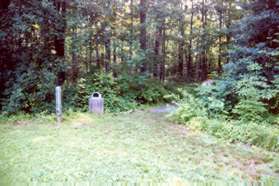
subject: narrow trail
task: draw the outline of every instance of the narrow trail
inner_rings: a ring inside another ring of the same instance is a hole
[[[178,108],[176,105],[171,104],[168,104],[164,105],[152,108],[149,110],[151,113],[166,113],[164,114],[170,113],[174,111]]]

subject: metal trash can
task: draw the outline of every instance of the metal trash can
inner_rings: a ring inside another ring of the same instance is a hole
[[[93,113],[102,114],[104,113],[104,99],[103,99],[101,94],[97,92],[95,92],[90,96],[89,101],[89,112]]]

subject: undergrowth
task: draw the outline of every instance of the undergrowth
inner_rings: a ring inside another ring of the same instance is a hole
[[[62,92],[63,98],[62,102],[64,110],[84,111],[88,111],[88,101],[93,92],[97,92],[101,93],[104,100],[105,108],[106,112],[113,112],[115,113],[124,111],[133,110],[142,104],[154,104],[171,101],[163,96],[170,94],[170,92],[176,92],[172,85],[165,84],[157,80],[150,79],[149,77],[137,75],[129,75],[124,73],[115,78],[112,73],[95,73],[91,74],[85,74],[74,82],[66,81],[62,88]],[[47,87],[47,86],[43,89],[39,89],[33,94],[40,95],[40,98],[23,91],[24,93],[15,93],[5,99],[3,103],[5,106],[0,110],[2,114],[11,115],[25,113],[31,114],[42,113],[53,113],[55,105],[55,91],[54,85]],[[29,86],[28,81],[23,85]]]
[[[279,152],[279,118],[278,116],[267,113],[267,109],[262,109],[264,105],[260,105],[260,102],[252,101],[258,105],[253,105],[246,101],[242,101],[233,108],[228,108],[227,103],[220,98],[219,91],[216,90],[216,86],[207,86],[196,89],[196,94],[191,94],[184,90],[183,93],[184,97],[182,101],[180,102],[179,107],[175,112],[170,115],[171,119],[179,123],[185,124],[191,128],[207,132],[208,133],[219,138],[225,139],[231,142],[240,142],[261,147],[271,151]],[[233,114],[237,112],[238,116]],[[240,106],[241,103],[244,106]],[[257,108],[261,106],[261,109]]]

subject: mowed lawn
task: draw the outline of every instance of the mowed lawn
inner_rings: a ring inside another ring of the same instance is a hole
[[[156,185],[188,185],[192,182],[223,183],[238,183],[247,181],[252,182],[264,182],[268,185],[279,183],[279,155],[265,150],[242,144],[230,144],[205,134],[189,130],[181,125],[173,124],[164,115],[144,110],[114,115],[109,113],[102,116],[96,116],[84,113],[71,113],[60,127],[56,127],[54,120],[39,117],[29,120],[2,122],[0,126],[0,185],[20,185],[36,183],[61,183],[83,185],[90,183],[95,185],[118,182],[123,184],[144,183]]]

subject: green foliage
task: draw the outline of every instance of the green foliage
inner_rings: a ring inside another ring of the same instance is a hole
[[[197,98],[198,96],[200,106],[203,107],[206,111],[209,117],[217,117],[222,114],[225,114],[225,105],[223,97],[219,95],[220,93],[218,87],[214,85],[203,85],[197,88]]]
[[[60,70],[64,60],[53,54],[51,52],[55,47],[52,45],[57,37],[61,21],[61,17],[57,12],[52,2],[47,0],[41,1],[36,1],[35,0],[18,2],[14,1],[7,1],[9,5],[6,10],[0,10],[0,24],[5,26],[1,27],[1,33],[0,42],[0,85],[2,89],[0,93],[0,106],[1,112],[12,114],[20,112],[32,113],[50,111],[54,109],[53,99],[54,95],[54,89],[57,78],[57,72]]]
[[[13,113],[17,113],[22,111],[28,113],[32,113],[50,111],[54,108],[53,99],[54,99],[55,75],[54,73],[46,70],[39,71],[34,68],[29,68],[28,72],[22,72],[17,78],[15,82],[11,81],[7,83],[10,84],[10,88],[6,89],[5,94],[7,98],[4,101],[3,107],[4,113],[12,114]]]
[[[279,75],[276,75],[273,82],[273,94],[274,96],[268,101],[269,107],[269,111],[274,114],[279,114]]]
[[[263,121],[271,114],[267,111],[271,109],[271,104],[275,109],[277,105],[276,97],[279,89],[276,84],[277,78],[273,81],[269,82],[262,72],[262,67],[258,64],[246,59],[242,59],[236,64],[229,64],[225,66],[224,71],[225,71],[223,77],[219,80],[214,80],[214,83],[210,85],[201,85],[196,90],[196,95],[200,105],[205,108],[209,118],[227,116],[246,121]]]
[[[259,122],[264,120],[266,115],[267,115],[267,109],[264,107],[267,106],[263,103],[257,100],[252,98],[253,99],[243,99],[237,104],[233,110],[233,113],[237,115],[240,120],[249,121],[257,121]]]
[[[169,93],[166,89],[159,81],[153,80],[146,80],[143,87],[141,92],[139,92],[137,99],[138,100],[143,103],[158,103],[164,101],[166,101],[165,100],[164,96]]]
[[[123,74],[117,81],[119,85],[121,94],[126,95],[132,99],[133,99],[140,103],[146,104],[150,104],[168,101],[165,97],[166,94],[167,96],[170,92],[174,91],[174,87],[170,86],[166,86],[161,83],[160,81],[147,78],[144,76],[134,76]]]
[[[225,81],[216,81],[213,85],[201,86],[196,89],[197,92],[195,97],[194,95],[185,93],[185,98],[180,105],[176,112],[171,115],[171,118],[176,121],[187,125],[192,128],[207,132],[217,137],[225,139],[234,142],[241,142],[265,148],[268,150],[279,152],[279,129],[275,126],[271,125],[271,123],[276,123],[276,119],[268,114],[268,111],[266,106],[262,100],[273,97],[273,88],[267,88],[268,86],[263,79],[259,78],[261,76],[253,76],[250,72],[250,76],[243,75],[238,82],[234,84],[234,96],[238,99],[232,107],[232,111],[228,111],[230,107],[226,108],[225,101],[230,102],[225,99],[220,103],[221,98],[231,98],[232,94],[226,94],[226,88],[221,88],[225,83]],[[235,114],[235,117],[231,118],[229,114]],[[237,119],[235,120],[224,120],[226,119]]]
[[[88,105],[88,100],[90,96],[93,92],[97,92],[101,93],[104,98],[105,102],[105,107],[106,111],[111,112],[120,112],[135,109],[138,104],[151,104],[166,101],[168,101],[163,97],[170,92],[160,82],[156,81],[150,80],[142,76],[132,76],[124,75],[116,78],[111,74],[99,73],[95,73],[97,74],[87,76],[78,80],[77,84],[65,85],[64,90],[64,97],[67,109],[80,109],[86,112]]]
[[[218,87],[214,85],[204,85],[197,88],[192,91],[192,93],[188,93],[187,87],[183,88],[182,91],[182,95],[183,99],[180,104],[178,109],[174,114],[173,112],[172,117],[176,120],[180,122],[187,122],[193,118],[196,117],[205,117],[216,118],[223,117],[223,114],[226,114],[225,108],[225,104],[221,96],[217,95],[220,93],[217,90]],[[177,98],[177,96],[173,96],[171,97]]]
[[[205,116],[207,115],[206,111],[203,106],[200,105],[200,100],[199,100],[190,94],[185,91],[183,93],[184,98],[182,102],[181,102],[177,111],[171,114],[171,118],[181,123],[183,123],[187,122],[193,118],[199,116]]]
[[[84,111],[88,110],[88,102],[90,95],[94,92],[100,92],[105,99],[105,109],[109,112],[120,112],[135,109],[138,104],[152,104],[171,100],[164,97],[165,95],[169,94],[173,87],[166,87],[158,81],[148,79],[143,76],[131,76],[125,75],[115,78],[112,74],[100,73],[96,73],[92,75],[87,75],[82,78],[79,78],[76,83],[71,83],[67,81],[62,87],[63,91],[63,109],[66,110],[70,109],[75,110],[80,110]],[[35,69],[30,69],[30,71],[22,73],[22,75],[18,77],[16,81],[6,92],[7,97],[4,101],[4,111],[9,114],[21,112],[31,113],[42,112],[54,112],[54,106],[55,74],[51,72],[43,70],[39,72],[35,72]],[[36,76],[37,73],[41,73],[41,76]]]
[[[209,119],[205,117],[195,117],[188,122],[187,125],[192,128],[195,129],[208,132],[210,134],[215,136],[219,138],[225,139],[231,142],[240,142],[261,147],[271,151],[279,152],[279,128],[266,123],[262,123],[260,124],[253,122],[229,121],[217,119]]]
[[[125,95],[121,95],[120,87],[119,87],[116,79],[110,74],[106,74],[103,73],[99,74],[95,74],[86,78],[80,78],[76,84],[66,86],[65,91],[66,95],[64,95],[66,100],[65,102],[68,103],[67,108],[78,109],[85,111],[88,109],[88,102],[89,98],[93,92],[97,92],[101,93],[104,98],[105,102],[105,107],[106,111],[111,112],[118,112],[130,110],[135,108],[137,104],[134,100],[130,99],[130,97]]]
[[[267,85],[266,80],[260,73],[261,69],[259,65],[254,63],[250,63],[248,67],[247,66],[248,73],[241,76],[241,78],[236,84],[235,89],[238,96],[239,101],[234,108],[232,112],[237,114],[238,118],[244,120],[249,121],[263,121],[266,117],[268,113],[267,105],[263,103],[262,99],[271,99],[273,96],[269,86]]]
[[[0,116],[0,122],[3,123],[14,123],[18,121],[24,121],[32,119],[32,116],[28,114],[20,113],[16,114],[18,115],[13,115],[9,116],[2,114]]]
[[[224,68],[225,74],[222,78],[222,80],[232,80],[233,84],[232,89],[235,93],[234,99],[236,100],[232,107],[232,113],[236,114],[239,119],[248,121],[249,120],[255,121],[257,120],[262,121],[267,117],[268,111],[276,113],[278,91],[279,91],[277,84],[278,64],[278,59],[277,52],[279,47],[278,43],[274,42],[278,37],[278,33],[276,29],[279,25],[278,6],[269,2],[256,0],[258,1],[249,2],[245,7],[250,11],[250,15],[246,16],[235,25],[232,30],[236,41],[233,48],[230,52],[230,62]]]

